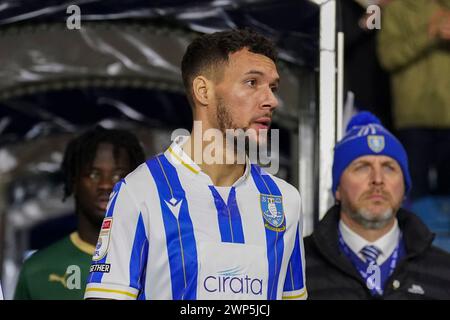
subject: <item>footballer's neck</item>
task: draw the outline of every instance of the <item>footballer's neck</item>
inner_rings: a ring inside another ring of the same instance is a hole
[[[77,209],[78,227],[78,232],[79,236],[83,241],[95,246],[97,243],[100,227],[101,226],[95,225],[94,224],[92,220],[87,218],[87,216],[78,210]]]
[[[215,186],[231,186],[241,177],[242,177],[245,171],[245,163],[241,164],[237,163],[238,158],[234,156],[234,163],[226,164],[226,145],[225,140],[218,144],[214,139],[206,141],[203,138],[201,143],[195,143],[192,137],[204,137],[203,132],[200,134],[194,132],[195,128],[191,131],[191,135],[182,148],[185,153],[200,167],[203,172],[209,176]],[[211,157],[211,154],[216,161],[209,161],[204,157]],[[199,162],[198,159],[202,159]]]

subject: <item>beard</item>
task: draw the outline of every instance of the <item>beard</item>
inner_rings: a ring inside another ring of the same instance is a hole
[[[370,210],[366,208],[350,209],[346,208],[346,211],[351,219],[355,221],[366,229],[377,230],[381,229],[388,225],[394,216],[394,208],[388,208],[380,214],[373,214]]]
[[[392,220],[401,206],[401,201],[398,202],[394,199],[393,199],[391,194],[382,189],[375,188],[369,190],[362,195],[362,200],[366,199],[370,195],[375,193],[383,195],[389,204],[385,210],[381,212],[375,212],[368,207],[363,204],[358,206],[354,203],[345,200],[341,202],[342,211],[346,212],[351,219],[366,229],[377,230],[381,229],[387,226]]]
[[[250,153],[256,157],[250,157],[253,159],[257,159],[257,154],[260,147],[264,146],[266,151],[269,146],[268,142],[270,139],[270,129],[267,129],[266,132],[261,134],[254,129],[250,128],[251,122],[244,126],[243,127],[234,122],[228,107],[226,106],[221,97],[217,97],[216,119],[218,128],[226,139],[228,144],[234,146],[234,153],[245,152],[246,156],[250,156]],[[234,130],[234,135],[226,134],[227,129],[230,130]],[[271,113],[263,115],[271,118]],[[242,147],[242,142],[244,143]]]
[[[226,134],[226,130],[229,129],[241,129],[245,131],[249,128],[247,127],[241,128],[233,121],[232,116],[228,109],[224,103],[222,98],[218,97],[217,100],[218,100],[217,109],[217,119],[218,129],[224,134]]]
[[[240,127],[233,121],[232,116],[228,109],[224,103],[222,98],[218,97],[217,112],[217,122],[218,128],[226,139],[226,143],[233,146],[233,151],[236,156],[240,152],[245,152],[245,156],[249,154],[249,147],[250,143],[249,138],[245,133],[250,127]],[[226,133],[227,129],[230,130],[238,130],[236,134],[231,135]],[[240,139],[242,142],[242,138],[244,142],[243,148],[238,142]]]

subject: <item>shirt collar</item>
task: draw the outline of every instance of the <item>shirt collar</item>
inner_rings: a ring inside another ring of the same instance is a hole
[[[201,171],[200,167],[183,151],[182,147],[186,142],[190,136],[177,136],[174,140],[170,147],[166,150],[165,155],[170,162],[175,165],[181,165],[190,171],[195,174],[199,174]]]
[[[381,253],[377,260],[377,264],[381,264],[388,259],[393,252],[397,246],[399,241],[400,235],[400,231],[397,219],[395,219],[393,227],[385,235],[373,242],[370,242],[363,238],[352,230],[341,220],[339,222],[339,229],[341,233],[343,239],[349,248],[361,258],[363,258],[362,254],[360,253],[361,249],[367,245],[373,245],[380,249]]]
[[[88,243],[81,239],[78,232],[74,232],[70,234],[70,239],[74,246],[78,248],[80,250],[90,255],[90,256],[94,255],[95,250],[95,246],[94,246],[89,243]]]
[[[207,179],[209,185],[213,185],[213,184],[209,176],[201,170],[201,168],[183,151],[182,146],[186,143],[190,136],[177,136],[174,140],[170,147],[166,150],[164,154],[169,161],[174,165],[179,167],[181,166],[187,170],[191,174]],[[246,181],[246,180],[250,174],[250,170],[251,166],[248,156],[246,156],[246,162],[244,174],[232,185],[235,187],[242,183]]]

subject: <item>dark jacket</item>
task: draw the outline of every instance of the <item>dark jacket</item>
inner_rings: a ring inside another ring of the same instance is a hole
[[[399,261],[395,270],[388,280],[383,295],[381,299],[450,299],[450,254],[431,245],[434,236],[417,216],[400,208],[397,217],[399,225],[402,232],[407,254]],[[338,244],[338,225],[340,214],[340,206],[333,206],[321,221],[313,234],[304,239],[304,243],[306,255],[306,281],[309,299],[379,299],[371,296],[362,278],[350,261],[340,250]]]

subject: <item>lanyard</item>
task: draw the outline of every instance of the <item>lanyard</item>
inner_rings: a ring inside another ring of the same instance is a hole
[[[367,263],[361,260],[358,255],[351,250],[345,242],[343,238],[339,229],[338,230],[339,240],[339,244],[341,249],[351,261],[364,280],[372,294],[381,296],[383,294],[385,282],[394,271],[396,267],[398,261],[399,255],[399,249],[401,245],[401,233],[397,245],[390,257],[379,267],[375,262]],[[378,281],[376,280],[378,273]]]

